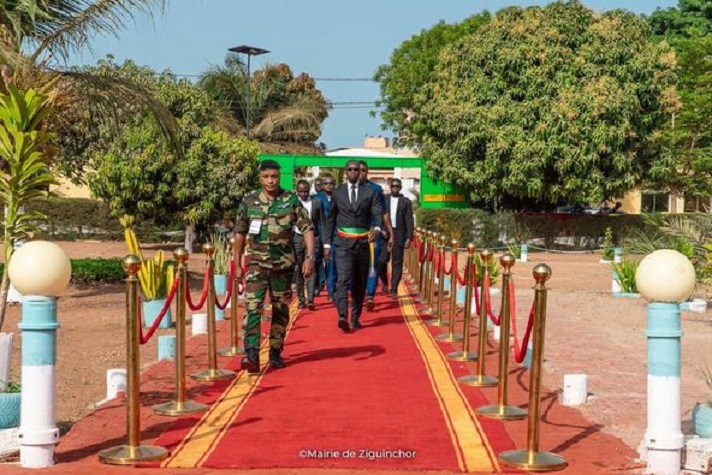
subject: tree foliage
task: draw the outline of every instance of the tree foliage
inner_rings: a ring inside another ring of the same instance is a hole
[[[321,125],[328,115],[328,104],[321,92],[316,87],[315,80],[305,73],[295,76],[287,64],[279,64],[252,71],[249,79],[250,95],[250,122],[251,138],[263,142],[270,143],[291,142],[305,144],[313,144],[321,134]],[[247,96],[246,92],[247,68],[233,55],[228,55],[224,66],[217,66],[210,69],[201,76],[200,85],[223,109],[226,118],[231,120],[225,124],[236,133],[245,133],[247,117]]]
[[[416,98],[416,117],[410,127],[428,160],[428,171],[438,178],[472,191],[479,197],[504,203],[509,198],[541,203],[572,202],[591,202],[626,191],[640,183],[658,156],[662,145],[661,130],[678,104],[675,86],[675,55],[666,44],[651,42],[651,32],[644,20],[630,13],[618,10],[596,15],[577,1],[561,1],[542,7],[504,9],[474,33],[445,48],[440,54],[434,78]]]
[[[672,7],[664,9],[659,8],[648,17],[648,21],[655,35],[667,38],[701,36],[707,35],[712,33],[712,0],[679,0],[677,7]]]
[[[380,66],[373,77],[379,83],[381,98],[376,105],[385,107],[380,114],[384,128],[392,129],[398,133],[403,144],[409,144],[408,126],[415,112],[416,97],[422,89],[433,77],[440,52],[443,48],[465,36],[472,34],[490,19],[490,13],[485,12],[472,16],[457,24],[447,24],[442,20],[430,28],[422,31],[403,43],[391,54],[390,63]]]
[[[219,120],[215,103],[202,89],[184,79],[178,79],[168,71],[156,75],[150,68],[136,66],[133,62],[125,62],[122,66],[113,65],[115,75],[128,77],[152,91],[175,117],[184,149],[180,156],[174,153],[155,123],[146,112],[129,104],[123,113],[133,115],[116,139],[109,145],[107,153],[98,153],[93,159],[95,171],[89,174],[90,188],[96,196],[106,201],[114,215],[130,214],[142,218],[152,218],[160,222],[174,222],[178,219],[190,224],[211,222],[233,209],[242,196],[254,186],[256,179],[258,145],[241,137],[233,137],[218,128]]]

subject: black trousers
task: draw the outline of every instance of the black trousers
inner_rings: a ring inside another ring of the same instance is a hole
[[[404,258],[404,254],[405,246],[397,243],[393,247],[391,254],[391,282],[390,289],[391,293],[397,293],[398,287],[402,277]]]
[[[358,321],[361,315],[366,289],[370,260],[368,239],[358,239],[354,246],[335,244],[331,252],[335,252],[337,272],[338,276],[335,295],[336,308],[340,319],[348,319],[348,298],[349,288],[353,289],[351,297],[351,321]]]
[[[303,236],[295,233],[293,239],[297,262],[295,271],[295,275],[297,295],[299,303],[305,303],[305,281],[306,283],[306,300],[310,303],[314,301],[316,280],[318,277],[318,271],[315,267],[315,272],[305,279],[302,270],[304,261],[306,254],[306,247],[304,241]],[[315,241],[315,248],[317,244]]]

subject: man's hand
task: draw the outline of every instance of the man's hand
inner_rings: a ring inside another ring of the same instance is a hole
[[[323,252],[324,260],[328,261],[331,257],[332,249],[329,247],[325,247],[323,250]]]
[[[395,240],[394,237],[391,237],[388,241],[387,248],[389,252],[391,252],[395,244]]]
[[[302,270],[304,277],[309,277],[314,271],[314,262],[313,258],[308,258],[304,260]]]
[[[407,249],[409,249],[411,245],[411,241],[409,240],[407,240],[404,247]]]
[[[373,229],[369,231],[368,238],[368,242],[374,242],[380,233],[380,230]]]

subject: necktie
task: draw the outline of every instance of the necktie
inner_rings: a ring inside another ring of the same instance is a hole
[[[351,185],[351,189],[350,200],[352,206],[354,206],[356,201],[356,194],[355,185]]]

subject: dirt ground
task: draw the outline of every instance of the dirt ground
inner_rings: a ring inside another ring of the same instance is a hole
[[[588,375],[589,402],[579,408],[586,417],[633,448],[637,448],[646,427],[646,369],[645,300],[611,297],[611,268],[598,262],[600,256],[589,254],[543,254],[530,254],[528,263],[517,263],[514,268],[519,328],[523,328],[533,297],[532,267],[543,261],[553,268],[548,302],[544,370],[544,385],[552,389],[562,388],[564,374],[583,373]],[[125,322],[123,285],[107,285],[98,287],[71,287],[58,299],[59,318],[57,376],[57,420],[63,433],[75,422],[92,411],[106,394],[105,376],[108,369],[125,367]],[[694,403],[712,397],[712,391],[706,387],[698,371],[712,360],[708,350],[712,332],[709,314],[683,312],[682,409],[685,432],[691,432],[690,416]],[[106,243],[85,241],[58,243],[71,258],[90,257],[121,257],[127,253],[124,242]],[[19,375],[21,341],[18,332],[20,306],[11,306],[3,331],[16,333],[13,359],[14,375]],[[198,296],[205,256],[193,254],[190,260],[192,294]],[[141,364],[144,369],[155,363],[157,356],[156,337],[141,348]],[[147,256],[153,249],[162,248],[170,253],[177,245],[147,247]],[[159,330],[158,334],[172,334],[173,330]],[[490,368],[497,367],[492,360]]]

